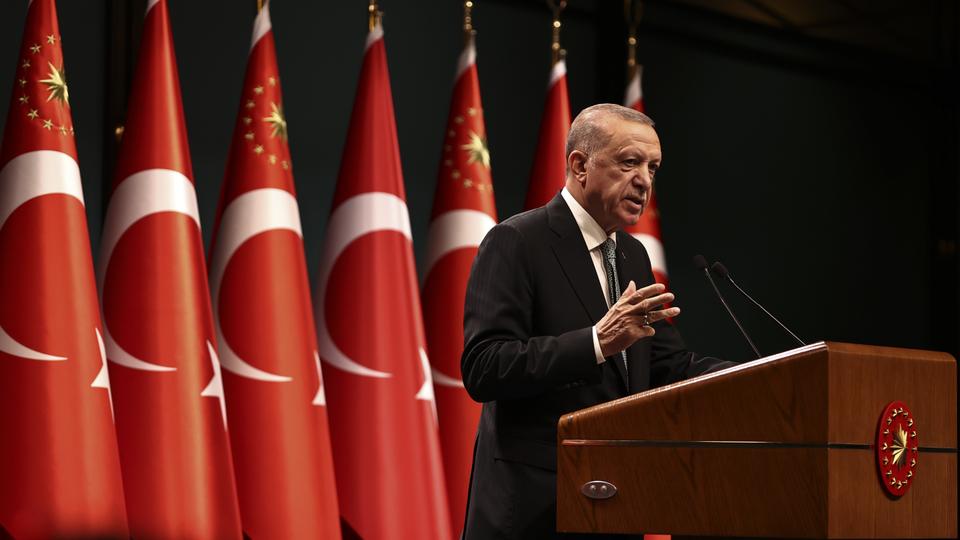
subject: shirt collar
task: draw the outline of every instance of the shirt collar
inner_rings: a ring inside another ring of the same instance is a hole
[[[605,232],[595,220],[580,204],[573,196],[565,186],[561,191],[561,195],[569,207],[582,234],[587,247],[588,251],[592,251],[602,244],[609,238],[616,242],[615,233],[608,235]]]

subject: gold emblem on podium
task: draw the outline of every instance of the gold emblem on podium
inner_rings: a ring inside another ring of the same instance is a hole
[[[915,420],[909,409],[903,402],[895,401],[888,404],[881,415],[877,431],[876,448],[877,464],[881,482],[888,493],[896,498],[905,494],[914,482],[918,463],[918,440]]]

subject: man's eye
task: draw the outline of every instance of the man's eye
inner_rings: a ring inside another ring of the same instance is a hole
[[[625,167],[630,168],[636,167],[639,163],[638,160],[632,159],[627,159],[622,161],[622,163]]]

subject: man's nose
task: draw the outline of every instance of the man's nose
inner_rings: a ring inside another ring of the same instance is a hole
[[[647,191],[652,187],[653,179],[652,175],[648,168],[642,167],[637,169],[637,171],[633,177],[633,184]]]

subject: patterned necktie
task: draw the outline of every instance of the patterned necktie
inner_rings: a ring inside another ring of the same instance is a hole
[[[611,307],[616,303],[621,294],[620,284],[616,269],[616,243],[608,237],[600,247],[604,258],[604,267],[607,279],[608,289],[608,295]],[[621,351],[620,356],[623,362],[625,372],[628,372],[627,360],[625,351]]]

